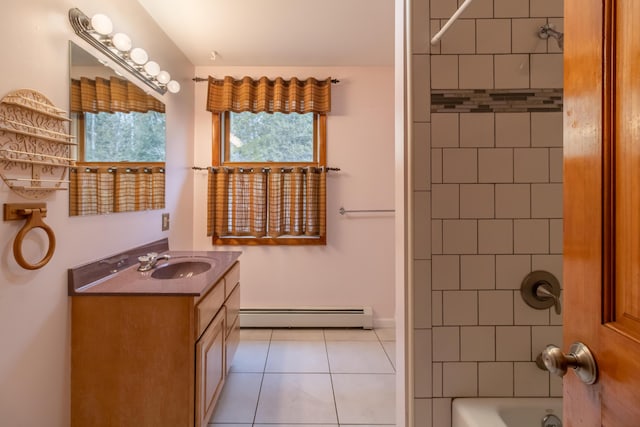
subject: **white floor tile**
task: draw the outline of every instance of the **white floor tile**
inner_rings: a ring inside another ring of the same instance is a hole
[[[231,363],[231,372],[249,372],[262,373],[265,367],[269,345],[269,341],[257,341],[241,340],[235,355]]]
[[[355,329],[326,329],[324,332],[326,341],[377,341],[378,337],[373,330]]]
[[[321,341],[276,341],[272,340],[269,349],[265,372],[296,373],[329,373],[329,368],[325,343]]]
[[[324,333],[322,329],[273,329],[271,340],[299,340],[308,341],[315,340],[324,341]]]
[[[301,425],[301,424],[255,424],[252,426],[257,427],[301,427]],[[338,424],[318,424],[312,423],[314,424],[306,424],[302,425],[303,426],[316,427],[339,427]],[[235,425],[231,427],[237,427],[237,425]],[[361,427],[367,427],[365,426],[358,426]]]
[[[374,342],[326,342],[329,359],[329,365],[332,373],[393,373],[394,369],[379,341]]]
[[[320,423],[337,424],[337,418],[330,377],[328,374],[268,374],[264,376],[255,422],[272,424],[277,423],[291,424],[302,423]]]
[[[271,339],[272,331],[271,329],[255,328],[240,328],[240,338],[241,342],[244,340],[267,340],[267,341]]]
[[[394,368],[395,370],[396,364],[396,342],[394,341],[382,341],[381,343]]]
[[[396,427],[396,424],[340,424],[340,427]],[[239,425],[235,425],[233,426],[237,426]]]
[[[263,373],[230,373],[227,378],[213,416],[210,422],[217,423],[252,423],[254,420]]]
[[[395,328],[381,328],[379,329],[375,329],[375,332],[380,340],[383,341],[395,341]]]
[[[339,423],[344,424],[393,424],[395,420],[395,375],[389,374],[332,374],[333,384]]]
[[[241,341],[220,399],[208,427],[299,427],[303,424],[315,427],[367,427],[394,426],[395,386],[395,330],[391,328],[373,330],[351,329],[260,329],[242,328]],[[330,369],[334,374],[326,374]]]

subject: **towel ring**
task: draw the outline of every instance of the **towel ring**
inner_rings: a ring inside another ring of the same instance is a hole
[[[42,214],[41,209],[21,209],[18,213],[28,219],[24,225],[19,231],[14,241],[13,246],[14,257],[20,266],[29,270],[33,270],[41,268],[49,262],[52,257],[55,250],[56,239],[53,231],[42,219]],[[27,233],[36,228],[40,228],[44,230],[48,237],[49,241],[49,246],[46,254],[40,261],[34,264],[31,264],[26,261],[22,253],[22,248],[23,240]]]

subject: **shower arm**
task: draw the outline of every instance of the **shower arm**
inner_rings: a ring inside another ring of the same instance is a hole
[[[550,27],[543,27],[545,26],[541,27],[540,32],[547,35],[547,37],[551,36],[557,39],[562,37],[565,35],[564,34]]]
[[[549,24],[545,24],[539,28],[538,33],[539,38],[543,39],[547,39],[551,37],[556,39],[558,44],[561,49],[563,48],[563,43],[564,33],[556,30]]]

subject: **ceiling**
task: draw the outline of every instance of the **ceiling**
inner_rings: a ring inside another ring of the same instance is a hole
[[[179,0],[137,0],[195,66],[389,66],[393,64],[394,31],[394,0]]]

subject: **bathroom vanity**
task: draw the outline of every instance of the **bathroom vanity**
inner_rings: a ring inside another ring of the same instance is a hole
[[[71,427],[102,426],[205,427],[212,414],[239,341],[240,273],[239,252],[185,252],[165,251],[171,259],[159,261],[153,269],[143,272],[137,270],[136,253],[120,255],[69,270],[69,291],[71,299]],[[109,268],[105,277],[86,283],[91,268]]]

